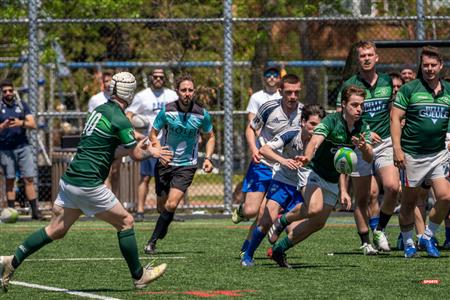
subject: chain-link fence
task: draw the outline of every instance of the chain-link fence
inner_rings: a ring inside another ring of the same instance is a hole
[[[398,71],[406,67],[417,69],[417,50],[421,45],[414,47],[401,41],[434,41],[441,47],[445,61],[449,61],[450,1],[362,1],[357,0],[325,1],[164,1],[66,1],[32,0],[28,1],[5,1],[0,4],[0,77],[13,79],[23,99],[29,103],[36,114],[39,130],[31,132],[31,142],[36,150],[36,165],[39,171],[38,188],[41,201],[52,201],[58,177],[69,160],[61,149],[74,142],[83,125],[89,98],[102,89],[101,72],[106,69],[131,71],[139,79],[138,90],[148,86],[148,76],[154,67],[165,68],[168,79],[167,86],[173,88],[174,78],[181,73],[189,71],[194,77],[200,101],[212,112],[217,139],[214,175],[197,174],[186,202],[193,206],[221,207],[229,212],[234,188],[245,174],[249,157],[244,136],[246,121],[245,110],[250,94],[262,88],[262,69],[267,63],[282,66],[289,72],[299,74],[303,82],[302,98],[304,102],[318,102],[330,109],[334,109],[337,90],[341,84],[349,50],[354,42],[364,39],[378,41],[379,71]],[[130,168],[123,177],[132,179],[127,194],[120,194],[124,201],[134,202],[136,197],[135,176],[139,177],[137,167],[124,161],[124,169]],[[149,198],[149,206],[155,204]]]

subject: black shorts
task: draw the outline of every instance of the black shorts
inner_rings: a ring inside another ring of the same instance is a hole
[[[196,166],[163,166],[159,161],[156,167],[155,177],[156,193],[158,197],[164,197],[168,195],[170,188],[175,188],[182,191],[182,192],[186,192],[187,189],[191,184],[197,168]]]

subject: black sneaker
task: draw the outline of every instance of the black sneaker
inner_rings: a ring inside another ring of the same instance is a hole
[[[31,217],[32,220],[46,221],[48,219],[45,216],[44,217],[40,211],[36,212],[38,213],[33,213]]]
[[[134,219],[135,222],[143,222],[144,220],[144,213],[136,213]]]
[[[156,243],[152,242],[148,242],[148,243],[144,248],[144,253],[151,255],[156,254],[157,250],[156,252]]]
[[[292,268],[292,266],[288,264],[287,260],[286,259],[286,254],[283,252],[273,251],[272,254],[271,259],[275,261],[280,267],[285,268]]]

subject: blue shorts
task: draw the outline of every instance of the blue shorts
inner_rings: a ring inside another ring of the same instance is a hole
[[[243,182],[242,188],[242,192],[246,193],[251,192],[266,192],[272,180],[272,169],[262,163],[256,164],[252,162],[249,166],[248,170]]]
[[[16,178],[16,174],[17,168],[20,172],[20,178],[33,178],[37,176],[33,161],[33,155],[32,148],[29,144],[25,146],[14,150],[0,150],[0,162],[3,169],[4,175],[7,179],[12,179]]]
[[[266,198],[270,200],[277,202],[286,212],[291,210],[298,204],[304,201],[301,192],[297,190],[296,186],[286,184],[276,180],[272,180],[267,193]]]
[[[151,158],[140,162],[140,175],[143,176],[147,176],[154,177],[155,175],[155,168],[158,161],[159,160],[155,158]]]

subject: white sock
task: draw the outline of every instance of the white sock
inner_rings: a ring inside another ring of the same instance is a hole
[[[430,221],[426,228],[425,233],[424,231],[423,238],[429,240],[435,235],[439,228],[440,224],[437,224]]]
[[[413,231],[411,230],[406,232],[401,232],[403,240],[403,242],[405,247],[410,246],[414,246],[413,233]]]

